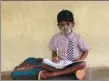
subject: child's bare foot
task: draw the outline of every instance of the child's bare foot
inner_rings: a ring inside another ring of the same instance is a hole
[[[47,78],[46,74],[47,74],[46,70],[43,70],[39,72],[38,76],[38,80],[42,80]]]
[[[38,76],[38,80],[41,80],[49,78],[57,76],[56,75],[56,73],[54,72],[48,72],[45,70],[41,70],[43,71],[40,71]]]

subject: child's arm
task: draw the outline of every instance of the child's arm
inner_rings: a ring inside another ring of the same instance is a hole
[[[83,59],[84,61],[88,54],[88,51],[83,51],[81,55],[79,56],[81,57],[76,58],[75,61],[80,61],[81,60],[82,61]]]
[[[80,60],[85,60],[86,56],[87,58],[88,52],[89,51],[83,51],[79,59]]]
[[[85,60],[86,56],[87,58],[88,52],[88,47],[84,40],[80,35],[79,38],[78,46],[81,51],[81,54],[79,58],[78,59],[79,60]],[[77,59],[76,59],[76,60],[77,60]]]
[[[87,55],[88,55],[88,51],[83,51],[81,55],[77,58],[76,57],[75,61],[80,61],[81,59],[81,61],[86,59]]]

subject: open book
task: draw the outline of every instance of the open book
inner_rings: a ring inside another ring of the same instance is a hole
[[[58,69],[62,69],[67,66],[73,63],[80,62],[81,62],[81,60],[79,61],[71,62],[73,61],[66,60],[62,60],[58,63],[51,62],[53,61],[50,59],[43,59],[43,63],[44,63],[50,66],[54,67]]]

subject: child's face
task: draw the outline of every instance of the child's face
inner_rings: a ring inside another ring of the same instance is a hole
[[[70,34],[74,25],[72,22],[68,21],[69,22],[65,21],[61,21],[58,25],[58,26],[60,29],[62,34],[66,35]]]

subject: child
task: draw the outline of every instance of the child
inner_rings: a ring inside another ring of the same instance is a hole
[[[78,70],[84,69],[86,67],[86,63],[87,62],[83,61],[86,57],[88,53],[88,48],[87,46],[81,37],[74,32],[73,29],[75,24],[73,14],[68,10],[62,10],[62,12],[61,10],[57,16],[57,18],[58,26],[61,32],[53,36],[49,44],[49,48],[51,49],[52,53],[52,60],[54,63],[58,63],[62,60],[69,61],[73,62],[81,60],[80,62],[74,63],[67,66],[63,69],[57,69],[54,67],[48,66],[50,65],[43,64],[43,58],[29,58],[24,61],[26,62],[24,62],[15,69],[17,71],[21,70],[25,68],[27,70],[31,69],[29,68],[40,67],[44,69],[45,70],[40,71],[39,74],[38,78],[40,79],[44,79],[57,76],[62,75],[69,74],[74,72]],[[39,61],[42,62],[42,63],[38,65],[38,60]],[[30,64],[37,65],[38,66],[31,66]],[[12,75],[14,76],[16,76],[14,75],[18,73],[12,72],[15,73],[15,74]],[[57,53],[58,50],[58,55]],[[58,60],[57,58],[58,56]],[[31,63],[29,64],[27,63]],[[52,72],[49,72],[50,71]]]
[[[57,63],[61,60],[66,60],[66,61],[68,60],[73,62],[75,61],[84,60],[86,57],[88,53],[88,48],[87,46],[81,37],[74,32],[73,29],[75,24],[74,19],[72,12],[71,12],[68,10],[62,10],[57,16],[57,18],[58,26],[61,32],[55,35],[54,35],[49,44],[49,47],[52,51],[52,61],[56,63]],[[74,64],[72,64],[65,68],[65,69],[53,72],[41,71],[40,74],[41,74],[40,77],[42,79],[50,77],[54,77],[57,76],[71,73],[77,71],[77,70],[85,68],[86,64],[85,61],[82,61]],[[58,49],[58,60],[57,57],[57,47]]]

